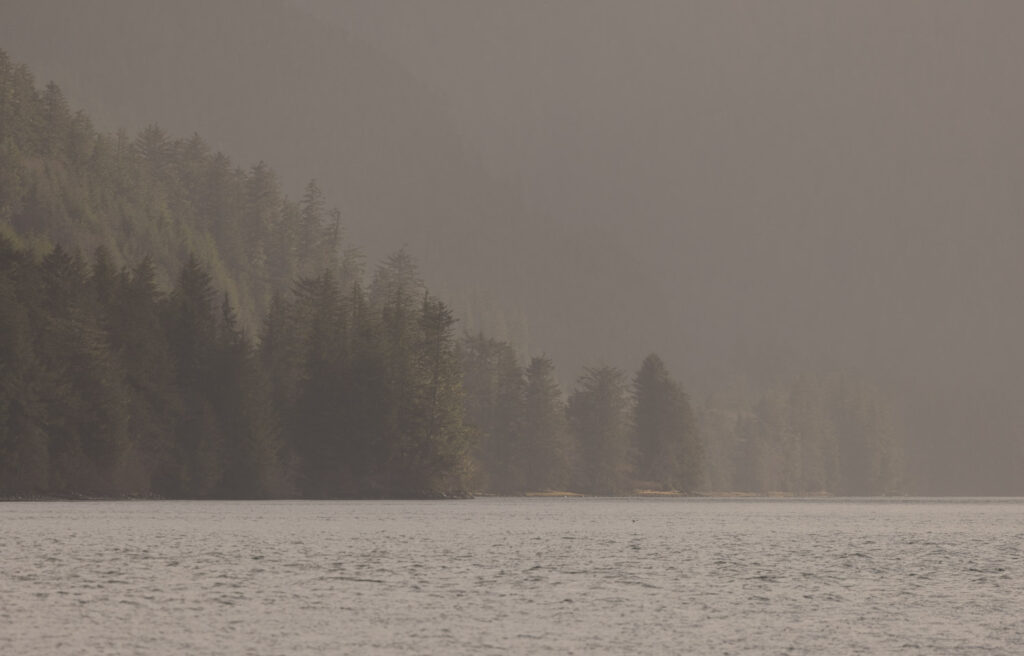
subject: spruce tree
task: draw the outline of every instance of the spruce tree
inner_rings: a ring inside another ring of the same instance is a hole
[[[161,322],[161,304],[163,297],[157,289],[152,261],[146,257],[129,272],[123,272],[118,278],[117,290],[107,320],[109,338],[121,364],[129,394],[129,433],[131,440],[128,479],[132,491],[142,493],[151,492],[162,495],[180,494],[174,429],[184,412],[183,400],[176,382],[176,372],[164,326]]]
[[[43,397],[48,381],[34,348],[34,329],[39,312],[32,301],[39,296],[39,279],[37,270],[27,253],[18,251],[0,234],[0,318],[0,495],[48,493],[50,463],[48,437],[46,433],[47,413]]]
[[[464,494],[468,461],[469,441],[464,421],[461,390],[461,373],[455,349],[454,318],[451,311],[444,303],[425,294],[418,316],[418,332],[412,360],[413,386],[412,405],[404,410],[410,414],[403,422],[409,432],[402,436],[403,456],[399,464],[403,486],[410,492],[433,495]]]
[[[664,488],[692,491],[699,486],[702,469],[702,452],[690,403],[682,388],[670,375],[662,360],[653,354],[645,359],[634,379],[635,402],[633,412],[634,443],[637,451],[636,475],[640,480]]]
[[[175,496],[204,497],[212,494],[223,472],[222,436],[213,405],[211,366],[215,352],[216,324],[213,308],[214,293],[209,275],[194,255],[190,255],[168,299],[164,322],[170,350],[175,366],[176,389],[182,400],[182,413],[175,428],[174,451],[177,471],[172,484]]]
[[[463,374],[463,388],[467,418],[476,434],[475,454],[481,470],[481,480],[477,483],[489,491],[505,493],[520,492],[526,489],[526,466],[522,430],[525,381],[513,347],[507,343],[487,338],[481,334],[461,340],[459,351]]]
[[[569,465],[573,455],[567,430],[565,408],[561,392],[555,379],[553,362],[548,357],[534,357],[525,371],[526,379],[521,427],[523,448],[524,486],[526,490],[538,491],[564,488],[569,481]]]
[[[348,386],[346,381],[347,349],[347,308],[331,272],[326,272],[317,278],[300,280],[296,285],[293,306],[301,364],[295,408],[289,423],[301,463],[299,487],[311,496],[344,496],[353,486],[347,453],[350,449],[344,393]]]
[[[279,446],[269,405],[270,397],[268,388],[259,368],[251,342],[240,328],[234,311],[225,294],[218,326],[212,375],[214,381],[212,402],[217,416],[223,442],[224,455],[223,474],[216,492],[218,496],[237,498],[265,497],[280,491]]]
[[[583,491],[600,494],[618,494],[628,490],[630,475],[629,422],[625,375],[620,369],[607,366],[586,369],[569,399],[567,409],[569,424],[575,438],[579,455],[577,475],[578,485]]]

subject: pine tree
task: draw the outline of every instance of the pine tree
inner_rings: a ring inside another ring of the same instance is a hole
[[[618,494],[628,489],[630,471],[629,426],[625,376],[622,371],[608,366],[594,368],[587,368],[577,382],[577,387],[569,398],[567,412],[570,426],[579,450],[579,470],[577,474],[580,488],[587,492],[602,494]]]
[[[251,168],[246,178],[245,189],[245,210],[244,235],[246,239],[245,252],[251,275],[255,281],[269,280],[271,272],[269,267],[277,263],[268,261],[269,244],[280,219],[281,201],[277,177],[265,162],[261,161]]]
[[[208,497],[215,489],[223,473],[222,436],[211,400],[211,366],[215,350],[216,324],[212,306],[214,294],[210,277],[194,255],[190,255],[168,299],[164,322],[171,355],[175,365],[177,390],[182,400],[183,412],[175,428],[174,444],[177,473],[171,484],[175,496]]]
[[[154,180],[158,179],[163,174],[168,171],[172,164],[173,152],[173,145],[167,133],[156,124],[151,124],[139,133],[135,140],[133,147],[143,165]]]
[[[36,356],[33,342],[34,326],[33,315],[39,315],[31,300],[39,297],[40,285],[36,267],[26,253],[16,251],[7,239],[0,235],[0,314],[0,495],[49,492],[50,455],[46,427],[47,419],[43,388],[48,382],[40,362]]]
[[[36,140],[39,145],[41,154],[62,159],[66,156],[66,148],[69,141],[71,125],[71,112],[67,102],[61,90],[54,82],[49,82],[40,96],[41,120],[38,126],[39,131]]]
[[[12,137],[0,138],[0,225],[11,222],[15,217],[22,212],[26,190],[26,184],[29,176],[22,163],[22,156]]]
[[[85,264],[57,246],[42,262],[40,267],[42,287],[40,330],[36,333],[36,353],[41,355],[40,366],[50,375],[42,395],[46,408],[50,458],[50,486],[61,492],[104,492],[117,485],[123,457],[127,449],[127,393],[101,323]]]
[[[293,433],[301,464],[300,489],[313,496],[329,497],[349,495],[353,486],[353,475],[348,466],[349,441],[346,429],[346,406],[344,396],[347,359],[347,309],[332,274],[327,272],[316,278],[300,280],[296,285],[293,308],[295,324],[299,327],[298,339],[301,365],[295,409],[288,424]]]
[[[475,337],[467,337],[462,340],[459,351],[463,374],[463,388],[467,418],[476,432],[476,460],[480,464],[482,479],[478,484],[491,491],[506,493],[520,492],[526,489],[526,466],[522,430],[525,383],[514,349],[510,344],[487,338],[481,334]]]
[[[567,431],[565,408],[560,389],[555,379],[553,362],[548,357],[534,357],[525,372],[526,380],[521,430],[523,435],[524,489],[537,491],[564,488],[569,479],[569,465],[573,455]]]
[[[129,394],[129,431],[132,451],[129,455],[128,483],[134,492],[143,493],[153,492],[169,496],[181,493],[174,430],[184,412],[183,401],[176,383],[176,373],[164,327],[161,322],[160,307],[162,296],[157,290],[153,263],[146,257],[130,271],[121,273],[107,319],[108,337],[119,359]]]
[[[226,295],[222,304],[212,376],[214,380],[212,401],[222,435],[224,454],[223,476],[217,489],[218,496],[241,498],[264,497],[281,491],[279,462],[278,458],[279,446],[269,406],[269,391],[256,360],[254,350],[248,338],[240,328],[234,311]]]
[[[464,423],[461,390],[461,373],[455,350],[454,317],[445,304],[425,294],[418,318],[418,333],[413,355],[414,387],[411,406],[405,409],[409,416],[402,422],[408,429],[402,440],[402,459],[398,462],[404,485],[408,491],[424,494],[463,494],[468,462],[469,440]]]
[[[296,240],[296,254],[299,270],[302,275],[311,275],[329,267],[329,259],[325,257],[323,250],[325,243],[324,235],[326,214],[326,198],[314,179],[306,185],[300,205],[300,209]]]
[[[696,432],[696,426],[688,398],[678,383],[672,379],[662,360],[655,354],[646,358],[634,379],[635,403],[633,413],[634,442],[637,452],[637,465],[636,474],[640,480],[665,488],[674,488],[691,491],[699,487],[702,470],[702,451]]]

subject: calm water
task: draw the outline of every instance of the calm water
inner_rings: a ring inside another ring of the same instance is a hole
[[[658,499],[481,499],[443,502],[64,502],[0,504],[0,654],[133,654],[142,653],[299,654],[342,653],[814,653],[1024,653],[1024,503],[1020,501],[787,501]]]

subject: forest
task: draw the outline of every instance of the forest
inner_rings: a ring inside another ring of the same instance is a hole
[[[372,267],[344,237],[342,217],[312,180],[297,201],[284,195],[275,172],[264,161],[244,169],[196,135],[178,139],[153,124],[136,135],[99,133],[86,113],[73,110],[55,83],[39,89],[31,72],[0,51],[0,496],[13,497],[64,496],[152,496],[168,498],[317,498],[450,497],[568,490],[590,494],[630,494],[640,490],[687,493],[891,494],[904,487],[899,422],[879,391],[854,372],[810,373],[694,401],[655,353],[645,358],[634,373],[600,363],[584,369],[564,391],[556,361],[544,355],[524,358],[515,344],[463,330],[453,308],[427,289],[411,256],[402,248]]]

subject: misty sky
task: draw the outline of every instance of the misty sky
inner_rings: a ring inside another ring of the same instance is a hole
[[[664,283],[665,301],[678,300],[677,331],[694,322],[729,331],[755,317],[763,329],[814,339],[816,347],[886,363],[892,348],[930,347],[914,367],[933,367],[933,347],[950,347],[947,357],[962,357],[964,340],[1005,343],[1021,328],[1017,287],[1021,270],[1016,262],[1022,227],[1020,186],[1024,73],[1018,36],[1024,12],[1017,3],[642,2],[397,3],[353,2],[339,8],[308,0],[309,9],[331,15],[350,31],[386,50],[442,96],[464,134],[497,175],[516,179],[531,206],[580,226],[609,225]],[[1008,355],[1001,349],[984,354],[996,364]]]

